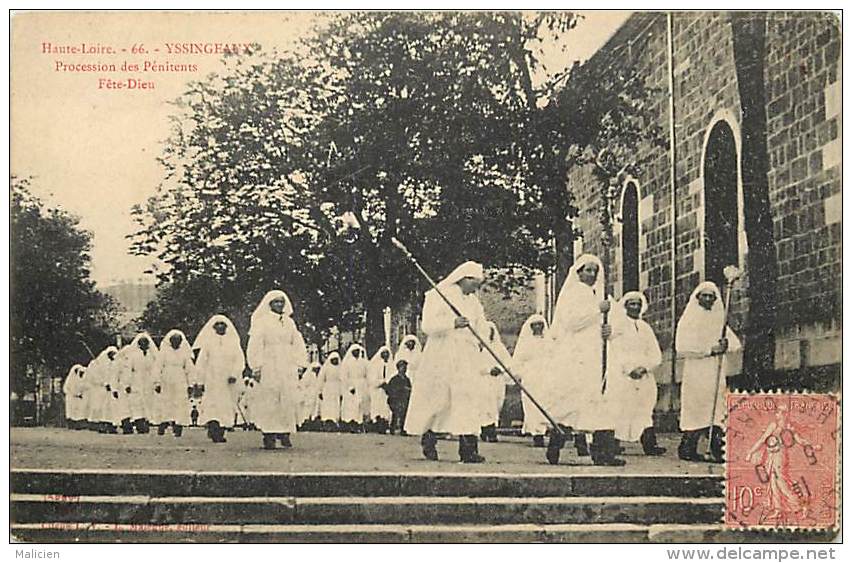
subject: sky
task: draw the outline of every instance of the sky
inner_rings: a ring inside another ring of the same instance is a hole
[[[145,279],[144,271],[150,267],[149,259],[129,255],[127,236],[136,230],[129,211],[133,205],[143,203],[155,190],[164,172],[156,160],[169,133],[170,103],[185,91],[188,83],[220,69],[221,54],[167,54],[174,44],[193,43],[219,44],[258,43],[267,51],[288,49],[301,34],[307,33],[315,16],[310,12],[35,12],[14,14],[11,21],[11,171],[14,175],[33,178],[34,193],[50,205],[60,207],[80,217],[82,227],[93,233],[92,277],[101,287],[120,281]],[[589,58],[629,16],[630,12],[594,11],[580,13],[585,17],[570,34],[566,63]],[[124,60],[131,64],[157,63],[196,64],[198,71],[128,72],[67,71],[68,65],[111,63],[120,67]],[[111,78],[126,85],[127,77],[155,83],[153,89],[114,89],[101,79]],[[67,47],[81,49],[83,44],[96,53],[67,53]],[[102,52],[112,47],[114,54]]]

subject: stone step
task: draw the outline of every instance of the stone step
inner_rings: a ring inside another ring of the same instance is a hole
[[[178,496],[220,497],[246,497],[269,496],[281,497],[352,496],[376,497],[407,496],[541,497],[580,496],[653,496],[719,498],[723,496],[722,476],[706,475],[626,475],[617,473],[607,474],[521,474],[455,473],[320,472],[312,473],[153,471],[12,469],[10,476],[10,488],[13,493],[78,495],[139,495],[153,497]]]
[[[112,523],[70,523],[53,522],[49,523],[11,523],[11,534],[16,540],[41,543],[89,542],[94,543],[220,543],[224,542],[293,543],[520,543],[538,542],[547,543],[634,543],[638,542],[677,543],[729,543],[825,541],[832,539],[836,534],[832,532],[804,535],[781,530],[749,531],[729,530],[720,525],[695,525],[575,524],[548,525],[518,524],[497,526],[491,525],[225,525],[190,524],[168,525],[132,525]]]
[[[131,524],[446,524],[572,524],[589,522],[646,524],[665,523],[715,523],[721,520],[724,508],[722,499],[705,498],[691,499],[676,497],[440,497],[430,496],[408,497],[185,497],[101,496],[62,497],[58,495],[11,494],[11,517],[19,523],[58,522],[85,522]]]

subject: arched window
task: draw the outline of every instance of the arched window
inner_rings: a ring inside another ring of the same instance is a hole
[[[622,197],[621,209],[622,223],[621,237],[622,267],[622,293],[640,289],[640,264],[639,239],[640,235],[639,214],[639,204],[638,189],[635,181],[630,181],[626,184]]]
[[[709,135],[705,149],[703,169],[704,187],[704,239],[705,279],[712,281],[721,287],[724,283],[723,269],[726,265],[739,265],[739,248],[738,157],[734,133],[727,121],[721,120],[714,125]]]

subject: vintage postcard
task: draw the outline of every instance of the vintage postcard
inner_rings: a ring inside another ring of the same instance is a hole
[[[26,543],[764,543],[833,542],[841,539],[842,14],[828,11],[201,11],[11,11],[10,15],[11,50],[10,305],[10,539]]]

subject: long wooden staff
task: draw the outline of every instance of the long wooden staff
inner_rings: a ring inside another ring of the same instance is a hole
[[[741,274],[737,267],[731,265],[723,269],[723,273],[726,279],[725,287],[726,291],[724,307],[724,317],[721,330],[720,340],[725,338],[727,330],[727,320],[733,285],[736,280],[740,277]],[[713,404],[709,428],[709,443],[712,444],[714,432],[715,420],[715,416],[718,405],[718,390],[725,353],[718,354],[717,367],[714,391]]]
[[[607,385],[607,367],[608,345],[608,338],[602,338],[602,362],[601,379],[602,383],[601,394],[605,393]],[[602,314],[602,327],[608,324],[608,315],[610,308],[610,303],[605,294],[604,296],[604,300],[600,303],[599,308]]]
[[[529,392],[520,381],[503,362],[484,339],[477,333],[470,323],[467,327],[484,349],[488,351],[500,367],[518,386],[523,393],[526,394],[535,407],[543,414],[550,424],[554,432],[564,436],[564,433],[557,423],[534,397]],[[416,259],[410,252],[405,245],[396,238],[392,238],[391,241],[409,260],[450,308],[456,316],[463,316],[457,308],[443,293],[427,272],[422,267]]]

